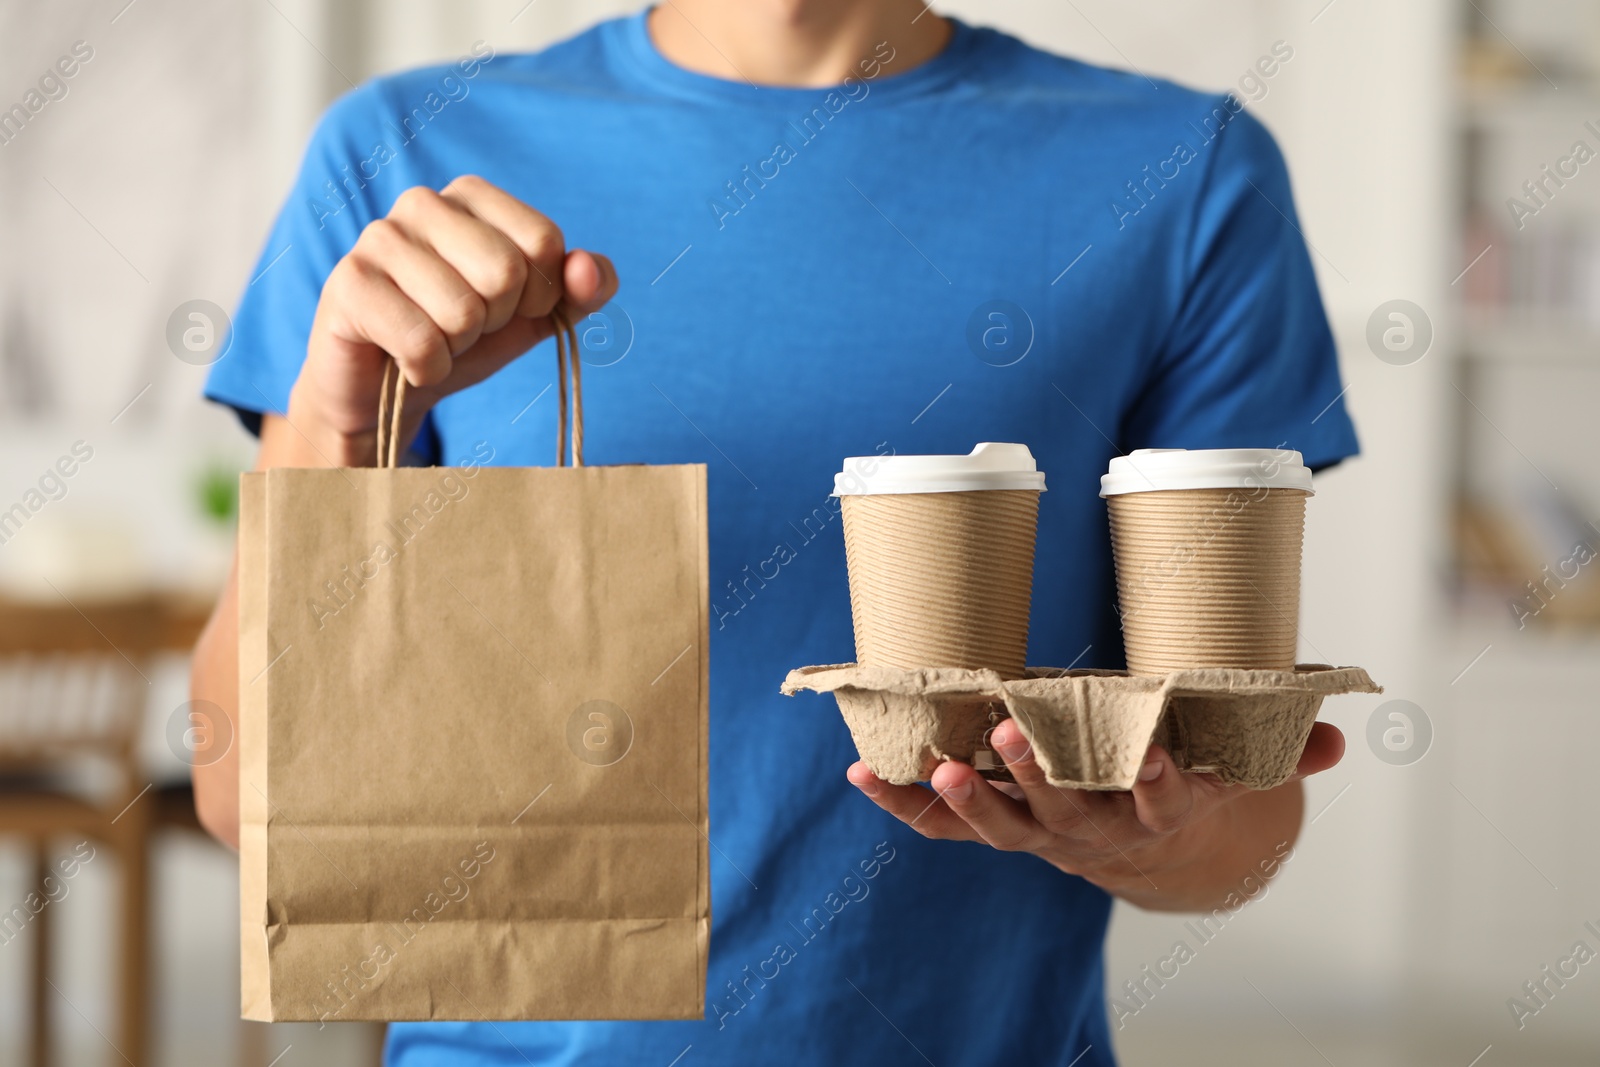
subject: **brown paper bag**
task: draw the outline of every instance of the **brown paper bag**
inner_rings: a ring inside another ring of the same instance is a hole
[[[241,1002],[245,1018],[262,1020],[702,1019],[710,924],[707,793],[708,578],[704,465],[547,468],[277,469],[243,476],[240,543]],[[581,465],[581,413],[574,395],[574,459]]]

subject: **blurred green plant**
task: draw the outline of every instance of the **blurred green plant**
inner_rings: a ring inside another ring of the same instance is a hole
[[[239,468],[218,461],[214,461],[201,470],[195,481],[196,501],[201,515],[209,521],[221,526],[230,525],[238,515],[238,490]]]

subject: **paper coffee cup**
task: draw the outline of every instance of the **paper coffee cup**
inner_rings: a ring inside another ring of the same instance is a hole
[[[834,495],[840,497],[858,664],[904,668],[947,667],[995,670],[1006,678],[1024,675],[1039,495],[1046,487],[1030,450],[1022,444],[980,443],[969,455],[877,456],[850,458],[836,477]]]
[[[1100,490],[1108,505],[1122,627],[1129,671],[1136,675],[1158,675],[1181,669],[1210,667],[1293,670],[1296,653],[1305,504],[1313,482],[1299,452],[1274,449],[1144,449],[1112,460]]]

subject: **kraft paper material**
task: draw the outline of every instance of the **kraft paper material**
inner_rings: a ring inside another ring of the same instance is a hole
[[[847,664],[805,667],[790,672],[780,689],[787,696],[803,690],[833,694],[864,762],[877,776],[897,785],[925,781],[945,759],[969,763],[991,777],[1008,778],[1002,759],[987,746],[988,731],[1006,716],[1016,719],[1049,783],[1060,787],[1100,790],[1130,790],[1152,742],[1164,745],[1182,770],[1213,773],[1224,781],[1263,790],[1283,783],[1292,775],[1324,697],[1345,693],[1382,691],[1361,668],[1303,664],[1290,671],[1207,669],[1177,671],[1157,677],[1098,670],[1028,669],[1028,677],[1007,680],[994,671],[945,668],[903,669]]]
[[[1106,498],[1117,580],[1119,609],[1129,674],[1159,676],[1183,669],[1228,668],[1292,671],[1298,640],[1302,554],[1307,494],[1297,489],[1269,489],[1258,495],[1239,489],[1193,489],[1124,493]]]
[[[994,669],[1008,677],[1021,677],[1025,670],[1039,496],[1038,490],[988,490],[963,492],[842,496],[840,500],[857,660],[864,664],[897,667],[943,666]]]
[[[681,466],[275,470],[242,476],[240,540],[240,742],[242,1014],[255,1020],[703,1019],[710,918],[707,781],[708,599],[705,466]]]

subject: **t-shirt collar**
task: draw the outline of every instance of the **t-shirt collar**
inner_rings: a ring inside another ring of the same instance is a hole
[[[726,79],[692,71],[674,64],[658,50],[646,26],[650,8],[609,24],[608,44],[617,72],[660,93],[704,101],[762,106],[810,102],[833,91],[859,95],[858,81],[867,81],[872,95],[882,100],[924,94],[952,80],[968,67],[978,33],[956,18],[948,18],[953,32],[943,51],[907,71],[895,72],[894,60],[879,65],[876,77],[868,78],[863,74],[837,86],[801,87],[758,86],[742,80]]]

